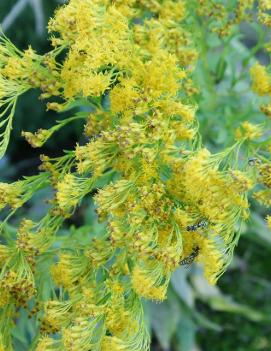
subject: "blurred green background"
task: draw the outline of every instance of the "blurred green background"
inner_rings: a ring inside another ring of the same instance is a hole
[[[200,267],[192,266],[188,269],[183,268],[176,271],[173,277],[166,302],[159,304],[146,303],[147,319],[153,334],[152,351],[159,351],[244,351],[271,350],[271,235],[264,222],[265,212],[252,201],[252,215],[243,231],[242,236],[233,261],[228,271],[220,280],[217,287],[210,287],[204,279]],[[213,151],[219,151],[233,142],[235,129],[244,119],[260,123],[263,118],[257,107],[258,98],[249,91],[249,66],[257,59],[266,64],[269,59],[262,51],[263,44],[269,34],[257,24],[241,26],[231,37],[221,42],[214,34],[203,33],[201,50],[207,54],[201,55],[194,76],[200,92],[196,98],[199,105],[198,117],[204,143]],[[11,181],[24,175],[35,174],[39,161],[39,154],[58,155],[65,149],[72,149],[82,134],[83,127],[80,123],[63,129],[40,150],[32,149],[21,136],[21,130],[32,131],[51,126],[55,117],[52,112],[46,113],[45,104],[38,100],[39,93],[32,91],[21,98],[15,116],[15,121],[10,145],[6,157],[0,161],[0,181]],[[50,49],[46,29],[48,18],[53,15],[54,10],[62,2],[54,0],[0,0],[0,21],[6,34],[19,48],[24,49],[30,44],[41,54]],[[42,194],[33,199],[25,210],[35,217],[44,211],[41,200]],[[86,204],[80,213],[80,222],[74,224],[82,223],[92,226],[94,231],[96,223],[91,223],[91,205]],[[25,331],[24,325],[18,327],[18,351],[27,350]]]

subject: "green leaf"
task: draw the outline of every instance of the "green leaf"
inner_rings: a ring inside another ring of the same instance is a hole
[[[220,291],[218,287],[216,286],[211,286],[204,277],[202,268],[198,266],[196,266],[193,273],[194,273],[191,277],[192,286],[195,288],[195,292],[196,296],[200,296],[201,298],[205,300],[213,296],[220,296]]]
[[[168,300],[160,304],[152,303],[153,302],[148,303],[149,313],[151,320],[151,326],[163,350],[168,351],[170,350],[170,345],[172,336],[176,333],[181,316],[181,311],[180,306],[176,298],[169,292]]]
[[[271,317],[246,305],[240,304],[234,301],[231,297],[222,295],[220,296],[215,296],[211,297],[208,301],[208,303],[210,307],[217,311],[228,312],[238,314],[243,316],[250,320],[255,322],[266,321],[271,320]]]
[[[196,335],[197,327],[195,323],[192,319],[190,314],[189,314],[184,310],[182,310],[182,316],[178,325],[177,331],[176,335],[178,344],[177,346],[177,350],[180,351],[194,351],[196,348]]]
[[[173,274],[171,280],[171,285],[176,293],[186,304],[187,305],[191,307],[194,306],[194,294],[193,290],[189,284],[187,280],[187,277],[189,272],[188,270],[183,268],[184,267],[179,267]]]
[[[227,64],[226,60],[222,57],[221,57],[216,67],[216,79],[219,83],[223,78],[227,67]]]
[[[271,317],[248,306],[237,302],[230,296],[223,295],[217,286],[210,286],[199,270],[198,270],[195,275],[191,278],[199,299],[206,303],[213,309],[217,311],[224,312],[228,312],[238,314],[243,316],[250,320],[255,322],[271,320]]]
[[[199,312],[195,310],[193,312],[193,318],[197,324],[203,328],[205,328],[213,331],[220,332],[223,330],[222,326],[212,321],[206,317],[206,316]]]
[[[10,135],[12,128],[13,117],[15,112],[16,103],[16,99],[10,103],[6,106],[2,103],[0,101],[0,107],[1,107],[5,106],[3,111],[0,114],[0,160],[4,155],[5,153],[9,143],[10,137]],[[6,113],[8,113],[8,115],[6,118]]]

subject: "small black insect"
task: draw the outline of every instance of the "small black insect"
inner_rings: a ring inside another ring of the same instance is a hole
[[[190,255],[185,258],[184,259],[180,261],[180,265],[188,265],[192,264],[195,259],[198,255],[200,250],[198,246],[197,246],[193,248],[193,250]]]
[[[199,228],[198,227],[195,223],[195,225],[187,226],[187,231],[195,231]]]
[[[208,222],[205,220],[203,220],[201,221],[196,225],[200,228],[204,228],[208,226]]]
[[[249,166],[253,166],[258,165],[261,163],[261,160],[257,158],[250,158],[248,161]]]
[[[187,226],[187,231],[195,231],[200,228],[204,228],[208,226],[208,222],[204,220],[200,221],[199,223],[189,226]]]

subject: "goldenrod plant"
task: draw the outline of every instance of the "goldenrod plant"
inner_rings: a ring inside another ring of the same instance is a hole
[[[196,98],[200,93],[193,74],[201,54],[201,33],[198,29],[201,23],[216,36],[228,38],[241,21],[254,21],[256,6],[258,20],[262,25],[271,26],[269,1],[242,1],[225,3],[208,0],[189,1],[157,0],[71,0],[56,11],[48,26],[52,48],[50,52],[40,55],[31,48],[21,51],[2,33],[0,47],[0,137],[0,156],[6,152],[13,125],[16,121],[16,105],[19,97],[31,89],[39,89],[41,99],[47,101],[47,109],[59,113],[59,118],[50,129],[40,129],[36,132],[22,131],[22,135],[35,148],[40,148],[64,126],[77,120],[84,121],[86,142],[77,143],[72,149],[54,157],[41,154],[41,164],[36,175],[23,178],[13,183],[0,183],[0,208],[8,212],[1,224],[0,273],[0,350],[13,350],[13,329],[19,314],[26,310],[35,321],[36,333],[29,350],[67,351],[112,350],[142,351],[150,349],[150,336],[145,323],[143,301],[150,300],[161,302],[167,298],[167,292],[172,273],[179,267],[185,267],[195,262],[202,265],[206,279],[213,286],[228,267],[239,239],[242,225],[249,217],[249,194],[267,207],[271,204],[270,122],[271,108],[267,100],[271,93],[271,76],[266,67],[257,62],[251,69],[252,90],[266,100],[260,109],[268,117],[259,125],[245,120],[236,131],[234,144],[220,151],[212,154],[202,142],[198,124]],[[93,196],[101,233],[88,233],[87,238],[61,229],[73,216],[84,199]],[[49,207],[45,216],[38,221],[28,218],[21,219],[15,234],[9,227],[9,221],[40,189],[53,188],[53,195],[48,199]],[[63,119],[63,113],[71,115]],[[266,222],[270,227],[270,215]]]

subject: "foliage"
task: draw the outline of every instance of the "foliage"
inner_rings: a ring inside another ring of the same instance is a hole
[[[48,99],[47,108],[60,113],[60,118],[52,128],[22,133],[33,147],[40,147],[56,132],[67,124],[79,120],[85,120],[85,133],[89,139],[59,157],[42,156],[41,173],[9,184],[1,183],[1,206],[10,208],[2,224],[2,296],[2,344],[7,350],[29,344],[17,331],[27,327],[32,349],[43,350],[108,350],[141,350],[149,348],[149,337],[144,322],[142,299],[164,300],[172,273],[174,273],[168,301],[161,308],[149,306],[154,329],[164,349],[169,348],[170,340],[180,322],[179,343],[181,348],[190,348],[184,342],[183,333],[189,328],[192,343],[196,322],[219,331],[219,326],[205,319],[195,311],[193,294],[214,309],[235,312],[254,321],[268,321],[267,315],[225,298],[216,288],[209,288],[196,271],[191,277],[192,285],[188,284],[186,271],[177,267],[196,261],[203,264],[206,277],[213,285],[228,266],[242,230],[241,224],[248,218],[248,193],[265,205],[270,205],[270,122],[259,113],[260,123],[252,125],[246,112],[240,127],[228,138],[211,138],[208,143],[220,142],[221,150],[212,154],[203,146],[195,117],[196,109],[203,124],[214,119],[212,111],[219,112],[226,118],[242,106],[251,114],[254,107],[243,104],[244,98],[233,99],[232,95],[241,93],[243,72],[236,70],[237,60],[228,52],[239,46],[238,56],[245,71],[252,58],[239,41],[237,25],[250,17],[254,2],[245,1],[225,6],[207,1],[197,2],[165,1],[161,2],[121,1],[113,4],[109,1],[71,1],[68,5],[59,9],[49,25],[53,48],[48,54],[39,55],[31,48],[21,52],[3,35],[1,50],[2,106],[15,107],[19,95],[32,88],[41,90],[41,99]],[[6,222],[43,188],[50,205],[43,217],[36,219],[22,218],[17,231]],[[255,64],[251,70],[253,90],[260,95],[270,95],[270,78],[264,65]],[[78,217],[77,207],[84,204],[91,194],[96,205],[89,205],[91,222],[78,228],[63,229],[63,223]],[[3,114],[2,154],[6,149],[14,113],[12,108],[9,114]],[[258,16],[261,23],[269,26],[268,4],[263,0],[259,5]],[[172,323],[164,326],[158,322],[158,316],[173,316]],[[10,334],[17,309],[21,314],[14,333]],[[261,109],[268,117],[270,107],[265,96]],[[26,309],[32,313],[28,323],[22,323]],[[216,58],[212,51],[226,50],[217,54],[214,72],[210,67]],[[178,273],[182,288],[173,281]],[[188,318],[179,319],[179,311]],[[206,38],[210,39],[211,47],[206,46]],[[48,192],[48,187],[53,188],[55,193]],[[254,96],[248,92],[242,96]],[[179,293],[182,300],[180,308]]]

